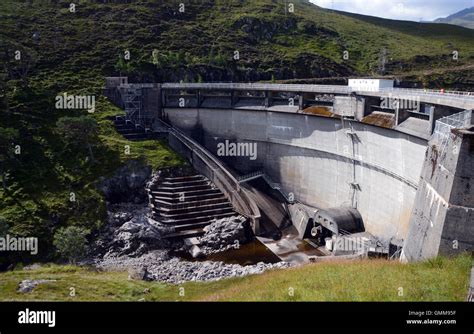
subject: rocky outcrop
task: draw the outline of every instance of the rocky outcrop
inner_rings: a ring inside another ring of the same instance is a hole
[[[107,254],[114,254],[117,256],[139,256],[151,250],[155,249],[171,247],[167,240],[163,239],[163,235],[170,232],[168,228],[160,224],[149,217],[149,208],[145,205],[122,204],[109,206],[107,225],[102,232],[100,237],[96,242],[92,250],[93,257],[101,257]]]
[[[266,20],[266,19],[253,16],[242,16],[233,23],[233,28],[242,30],[244,32],[248,35],[250,39],[255,41],[262,40],[271,40],[275,36],[280,33],[288,33],[288,31],[296,28],[297,24],[296,18],[291,17],[287,17],[282,20]]]
[[[106,179],[102,178],[99,184],[99,189],[103,192],[107,202],[114,204],[127,202],[137,204],[147,202],[147,194],[145,190],[145,185],[150,176],[152,171],[150,166],[147,166],[138,161],[130,161],[122,167],[117,170],[112,177]]]

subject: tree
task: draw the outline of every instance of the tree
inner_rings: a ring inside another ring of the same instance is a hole
[[[87,240],[86,236],[91,232],[85,228],[74,226],[68,226],[70,227],[61,228],[55,233],[53,243],[56,248],[58,253],[62,258],[67,259],[70,263],[75,264],[77,260],[84,256],[87,250]]]
[[[114,67],[115,67],[116,70],[119,71],[119,75],[122,76],[122,74],[131,74],[129,73],[133,72],[133,66],[131,61],[129,60],[125,60],[124,57],[119,55],[118,58],[118,59]]]
[[[38,61],[38,56],[36,52],[32,49],[25,49],[19,50],[14,49],[10,50],[7,50],[6,55],[2,61],[7,74],[10,79],[16,79],[20,80],[22,86],[26,88],[29,84],[29,77],[31,73],[35,68]]]
[[[0,218],[0,237],[5,237],[7,235],[9,230],[9,226],[7,222],[1,217]]]
[[[2,179],[2,186],[4,190],[7,188],[6,180],[8,171],[14,168],[16,161],[13,144],[14,142],[19,136],[18,130],[11,128],[4,128],[0,127],[0,175]]]
[[[84,144],[87,148],[91,159],[93,162],[95,161],[92,149],[92,143],[97,142],[98,134],[98,126],[96,121],[92,118],[87,116],[71,117],[66,116],[61,118],[57,121],[57,130],[64,138],[69,145],[76,146]]]

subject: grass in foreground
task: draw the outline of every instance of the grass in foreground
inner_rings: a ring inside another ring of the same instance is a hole
[[[24,300],[75,301],[153,301],[323,301],[464,301],[468,290],[469,276],[472,260],[468,254],[452,258],[440,258],[420,263],[404,264],[382,260],[370,260],[311,264],[297,268],[270,271],[264,274],[204,283],[187,283],[180,285],[169,285],[155,282],[131,281],[127,279],[128,274],[124,272],[99,272],[94,270],[72,266],[49,265],[35,270],[16,270],[0,274],[0,300],[7,301]],[[57,281],[40,285],[30,293],[23,294],[16,291],[20,281],[25,279],[53,279]],[[75,297],[70,296],[72,286],[76,293]],[[184,288],[184,296],[180,296],[180,288]]]

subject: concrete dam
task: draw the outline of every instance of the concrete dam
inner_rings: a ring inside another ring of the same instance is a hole
[[[196,139],[217,156],[217,145],[227,140],[233,143],[256,143],[257,152],[255,161],[248,157],[222,157],[222,160],[243,174],[262,169],[271,179],[280,184],[284,193],[293,193],[298,200],[305,204],[324,209],[342,205],[355,207],[361,212],[367,230],[376,235],[404,238],[407,233],[412,204],[415,200],[417,180],[420,176],[427,144],[426,140],[385,129],[350,121],[311,115],[262,111],[213,109],[187,109],[165,108],[164,113],[170,123]]]
[[[397,89],[369,91],[342,86],[249,84],[137,84],[130,95],[130,85],[119,78],[109,78],[106,91],[109,98],[128,90],[128,113],[139,113],[138,122],[151,131],[160,131],[159,119],[164,121],[201,145],[224,164],[243,178],[261,174],[278,186],[279,191],[308,209],[307,217],[311,216],[313,207],[324,211],[340,207],[354,208],[359,212],[366,232],[386,240],[403,240],[402,260],[409,261],[474,249],[474,191],[471,186],[474,175],[474,139],[472,111],[474,107],[474,96],[455,96],[433,92]],[[384,105],[384,99],[411,99],[414,95],[417,100],[416,106]],[[330,111],[330,116],[308,112],[310,108],[324,106]],[[389,126],[370,120],[375,115],[390,120]],[[298,230],[305,229],[308,222],[300,222],[299,218],[292,221]],[[241,147],[243,151],[220,152],[223,147],[227,149]]]

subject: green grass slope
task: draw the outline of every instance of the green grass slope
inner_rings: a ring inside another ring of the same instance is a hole
[[[322,9],[306,1],[295,1],[294,13],[281,1],[259,0],[247,1],[186,1],[183,13],[179,12],[179,3],[171,1],[144,1],[128,3],[108,3],[85,1],[78,4],[74,13],[68,12],[70,1],[23,2],[11,0],[4,0],[0,5],[0,37],[8,55],[2,57],[7,60],[14,50],[23,50],[34,58],[36,65],[31,71],[42,74],[42,82],[68,83],[81,74],[81,88],[91,84],[95,75],[115,73],[118,58],[126,50],[131,51],[131,60],[120,70],[140,79],[171,81],[188,80],[227,80],[239,81],[341,76],[376,73],[382,48],[386,49],[393,71],[407,70],[414,66],[425,68],[444,62],[449,66],[474,61],[474,35],[471,30],[457,26],[389,20]],[[460,51],[460,59],[455,63],[449,63],[450,55],[454,50]],[[152,64],[153,49],[160,51],[159,64]],[[343,60],[344,51],[349,51],[349,59]],[[234,51],[239,51],[239,60],[234,59]]]
[[[472,260],[468,254],[454,258],[440,258],[425,262],[413,264],[404,264],[382,260],[372,260],[311,264],[296,268],[270,271],[259,275],[202,283],[191,282],[179,285],[169,285],[155,282],[129,281],[125,272],[99,272],[85,268],[52,265],[33,270],[17,270],[0,273],[0,300],[7,301],[31,300],[66,301],[259,301],[464,301],[466,297]],[[25,279],[48,279],[57,281],[39,285],[31,292],[26,294],[17,292],[19,282]],[[70,296],[71,286],[75,289],[76,296]],[[180,295],[180,288],[184,288],[184,296]]]

